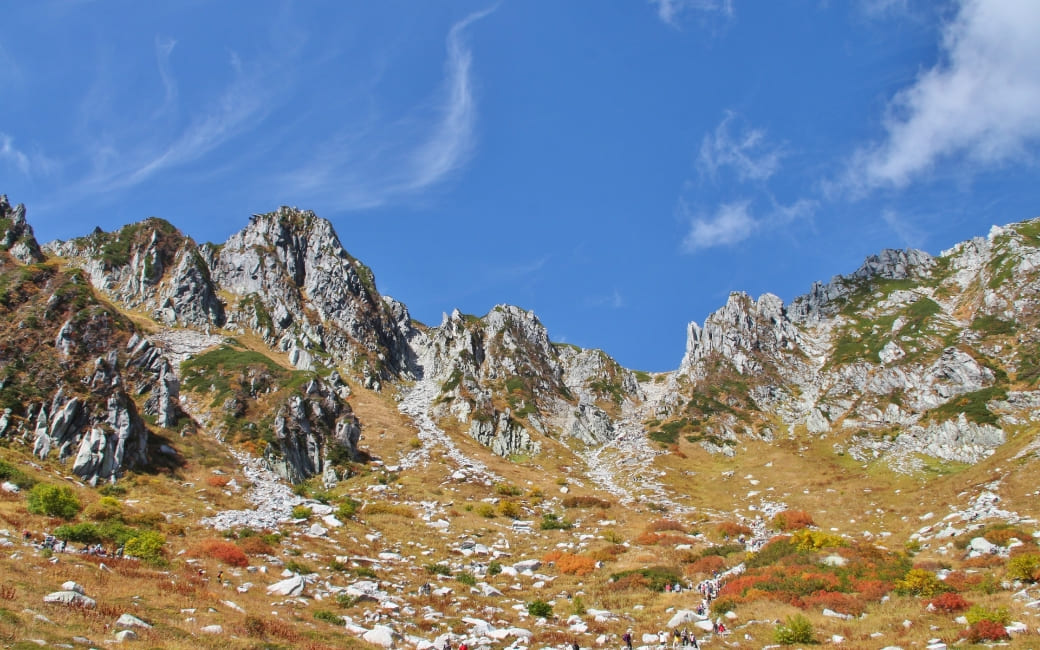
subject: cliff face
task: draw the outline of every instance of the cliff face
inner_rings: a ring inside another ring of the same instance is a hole
[[[307,211],[287,208],[256,216],[223,245],[199,245],[159,218],[39,248],[23,210],[0,196],[0,222],[7,300],[4,313],[11,380],[3,380],[10,410],[0,429],[30,438],[38,455],[73,459],[80,475],[96,481],[149,461],[149,426],[178,431],[204,427],[230,442],[255,446],[281,475],[295,482],[319,474],[331,482],[357,453],[362,424],[349,407],[350,382],[363,389],[408,391],[415,382],[423,385],[421,410],[446,430],[467,435],[499,456],[537,456],[559,442],[580,454],[635,435],[678,451],[688,445],[735,455],[742,440],[830,436],[835,452],[865,459],[889,459],[901,468],[918,456],[972,463],[987,457],[1007,439],[1009,429],[1030,420],[1040,375],[1040,282],[1040,220],[1014,224],[934,256],[914,250],[883,250],[851,274],[818,284],[788,305],[774,295],[735,294],[702,324],[690,323],[685,353],[677,371],[652,376],[624,369],[604,352],[554,343],[534,313],[502,304],[480,318],[453,312],[432,328],[413,322],[405,305],[378,293],[372,271],[345,251],[330,223]],[[23,378],[43,363],[47,380],[31,395]],[[22,331],[18,323],[43,315],[54,327]],[[141,331],[126,314],[155,323],[155,333]],[[185,354],[175,351],[177,336],[193,341]],[[26,357],[18,351],[42,346],[47,354]],[[65,272],[47,262],[44,254],[61,259]]]

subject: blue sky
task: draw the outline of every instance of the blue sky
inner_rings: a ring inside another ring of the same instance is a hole
[[[168,219],[198,241],[222,242],[252,214],[286,204],[314,210],[334,223],[345,248],[374,268],[381,291],[407,303],[415,318],[433,325],[450,309],[481,315],[500,302],[535,310],[555,340],[604,349],[628,367],[659,371],[678,367],[688,321],[701,321],[735,290],[775,293],[788,302],[816,281],[854,270],[864,257],[886,247],[919,247],[934,253],[997,225],[1039,216],[1040,3],[1008,0],[941,2],[881,0],[758,2],[731,0],[420,2],[43,2],[7,3],[0,39],[0,191],[27,205],[29,218],[42,242],[117,227],[153,215]]]

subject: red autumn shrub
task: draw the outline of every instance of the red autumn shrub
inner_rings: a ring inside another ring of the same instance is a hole
[[[230,566],[241,567],[246,567],[249,563],[248,559],[243,550],[233,543],[217,539],[203,539],[188,551],[191,557],[215,559]]]
[[[553,550],[546,553],[542,556],[541,561],[546,564],[554,563],[564,555],[563,551],[557,550]]]
[[[230,477],[226,475],[211,475],[206,478],[206,482],[209,486],[221,488],[226,486],[230,481]]]
[[[949,592],[933,598],[927,601],[927,605],[938,611],[949,613],[957,613],[968,609],[972,605],[964,597],[957,593]]]
[[[708,575],[712,575],[717,571],[722,572],[725,568],[725,561],[722,557],[715,555],[710,555],[698,559],[684,568],[684,573],[689,577]]]
[[[961,638],[964,638],[973,643],[979,643],[983,641],[997,641],[1011,638],[1004,625],[990,620],[980,620],[961,633]]]
[[[645,531],[636,537],[634,541],[636,544],[649,546],[652,545],[656,545],[664,536],[659,533]]]

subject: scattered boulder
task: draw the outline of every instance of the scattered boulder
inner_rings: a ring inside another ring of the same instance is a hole
[[[70,591],[57,591],[43,597],[44,602],[91,609],[96,608],[96,601],[93,599],[79,592],[68,590]]]
[[[292,596],[299,596],[303,594],[306,583],[304,577],[297,574],[295,574],[291,577],[271,585],[267,587],[267,593],[271,595]]]

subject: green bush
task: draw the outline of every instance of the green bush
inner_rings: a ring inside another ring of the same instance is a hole
[[[451,568],[444,564],[426,564],[425,567],[426,571],[434,575],[449,576],[451,575]]]
[[[313,613],[315,619],[339,626],[343,625],[343,618],[340,616],[328,610],[318,610]]]
[[[1004,607],[993,609],[987,608],[980,605],[973,605],[964,615],[967,620],[969,625],[973,626],[981,621],[987,621],[1004,626],[1008,625],[1011,621],[1009,610]]]
[[[1040,577],[1040,555],[1030,553],[1026,553],[1011,558],[1008,564],[1007,574],[1010,578],[1027,582],[1037,582]]]
[[[494,576],[502,573],[502,566],[500,562],[496,560],[492,560],[489,564],[487,568],[487,574],[490,576]]]
[[[473,586],[476,584],[476,580],[472,573],[463,571],[456,574],[455,577],[458,582],[464,585],[469,586]]]
[[[292,508],[292,517],[296,519],[304,519],[309,518],[312,514],[312,509],[306,506],[302,505],[298,505]]]
[[[27,489],[32,487],[37,482],[20,469],[16,467],[6,460],[0,459],[0,481],[8,481],[15,484],[22,489]]]
[[[540,527],[543,530],[567,530],[573,527],[573,523],[555,514],[547,513],[542,516]]]
[[[553,608],[551,604],[541,600],[535,600],[527,603],[527,611],[530,616],[538,618],[549,618],[552,614]]]
[[[92,523],[81,523],[77,524],[67,524],[60,526],[54,530],[54,536],[65,541],[86,544],[95,544],[101,542],[102,538],[98,526]]]
[[[815,644],[815,636],[812,624],[806,617],[800,614],[796,614],[787,618],[784,623],[777,626],[774,630],[774,641],[779,644],[783,645],[806,644]]]
[[[155,531],[141,531],[136,536],[131,538],[126,542],[124,551],[126,555],[136,557],[144,561],[154,564],[163,564],[165,561],[163,555],[163,547],[165,543],[165,536]]]
[[[72,489],[66,486],[59,486],[48,484],[37,484],[30,491],[28,497],[28,510],[32,513],[67,519],[71,519],[76,516],[81,509],[81,504]]]
[[[360,504],[359,502],[347,496],[339,505],[336,513],[338,518],[343,519],[353,519]]]

